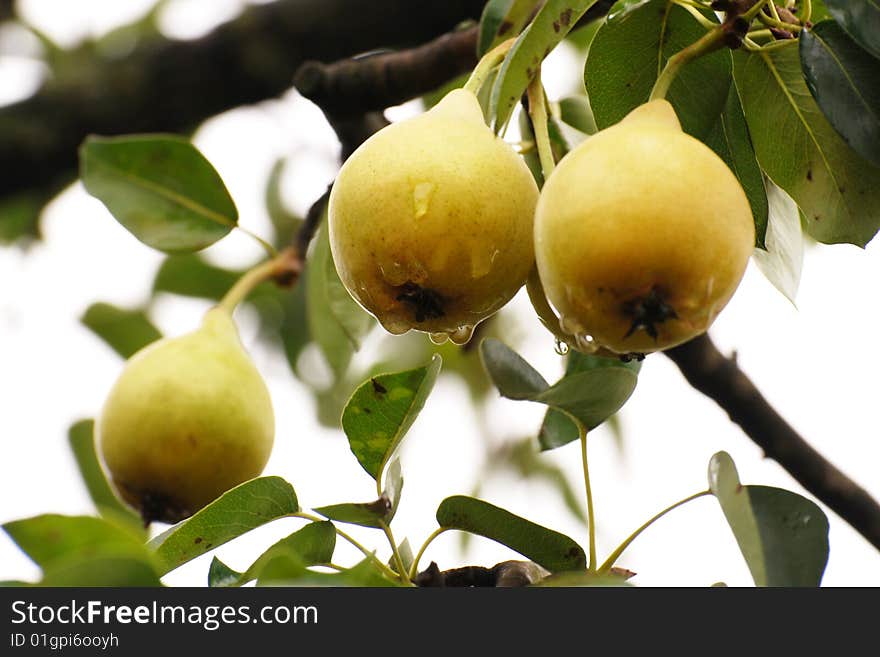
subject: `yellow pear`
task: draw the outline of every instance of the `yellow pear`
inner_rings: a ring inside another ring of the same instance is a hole
[[[603,347],[617,353],[644,353],[672,347],[705,332],[734,293],[744,273],[756,239],[750,205],[740,183],[723,161],[706,145],[683,132],[673,108],[666,100],[656,100],[637,108],[619,123],[597,133],[563,158],[544,186],[536,213],[535,230],[536,263],[547,296],[560,315],[560,326],[584,352]]]
[[[274,418],[270,395],[262,378],[242,346],[229,310],[219,307],[208,311],[199,329],[183,336],[154,342],[131,357],[110,392],[97,423],[98,449],[115,485],[122,497],[140,511],[146,523],[155,520],[172,523],[188,517],[229,489],[260,474],[269,458],[274,438]]]
[[[332,254],[341,279],[351,295],[391,333],[400,334],[412,329],[434,334],[435,338],[466,342],[476,324],[504,306],[524,283],[533,264],[533,219],[539,191],[524,161],[486,126],[477,98],[469,91],[460,89],[450,92],[435,107],[420,116],[388,126],[367,140],[344,164],[333,187],[329,204],[329,231]]]

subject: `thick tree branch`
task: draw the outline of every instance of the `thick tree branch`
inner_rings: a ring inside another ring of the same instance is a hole
[[[775,460],[803,486],[864,536],[871,544],[880,549],[880,505],[863,489],[811,447],[771,406],[745,374],[738,367],[736,361],[721,354],[706,334],[664,353],[675,363],[692,386],[717,402],[754,442],[762,448],[767,456]]]
[[[373,49],[423,43],[451,29],[463,20],[478,18],[486,0],[447,0],[443,2],[413,3],[408,0],[278,0],[269,4],[250,7],[241,16],[195,41],[147,40],[123,59],[95,59],[84,65],[62,69],[39,93],[23,102],[0,109],[0,197],[43,186],[58,179],[70,179],[76,166],[77,148],[86,135],[189,130],[205,118],[234,107],[277,96],[290,88],[295,71],[306,60],[331,61]]]
[[[297,71],[294,82],[300,93],[320,106],[325,112],[338,117],[384,109],[424,94],[474,67],[477,63],[476,48],[478,27],[448,33],[422,46],[404,51],[380,54],[363,58],[342,60],[329,65],[308,61]]]

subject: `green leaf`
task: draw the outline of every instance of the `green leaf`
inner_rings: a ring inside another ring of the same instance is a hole
[[[188,297],[209,299],[219,301],[245,272],[226,269],[209,264],[199,255],[188,254],[170,256],[163,261],[153,281],[153,293],[166,292]]]
[[[546,413],[539,434],[539,443],[543,451],[557,448],[579,439],[579,431],[577,427],[567,414],[554,408],[550,408]],[[584,354],[575,350],[568,352],[565,377],[604,367],[624,367],[637,375],[641,368],[641,363],[637,361],[631,361],[627,363],[617,360]]]
[[[669,58],[704,35],[706,30],[685,10],[665,0],[650,0],[646,2],[617,4],[598,31],[590,47],[584,72],[586,89],[597,125],[600,130],[617,123],[638,106],[646,102],[659,75]],[[717,51],[686,64],[672,84],[666,97],[675,109],[684,130],[701,140],[710,133],[727,100],[731,76],[730,57],[725,51]]]
[[[764,179],[753,148],[742,106],[734,84],[731,83],[724,109],[705,138],[705,143],[721,157],[736,176],[744,190],[751,206],[756,232],[756,246],[764,249],[768,222],[768,199],[764,184]]]
[[[529,25],[521,34],[505,58],[492,89],[491,106],[494,117],[494,127],[496,134],[506,125],[515,107],[540,67],[544,59],[568,33],[587,10],[597,0],[547,0]]]
[[[43,193],[27,192],[8,196],[0,200],[0,245],[12,245],[20,241],[24,243],[40,237],[39,221],[43,208],[48,200]]]
[[[373,502],[363,503],[344,503],[315,508],[316,512],[332,520],[373,528],[380,528],[391,523],[397,511],[403,486],[403,481],[399,459],[395,458],[387,469],[385,477],[385,484],[381,497]]]
[[[598,426],[622,407],[634,391],[637,381],[637,364],[625,364],[614,360],[585,357],[576,361],[579,370],[565,376],[552,386],[548,386],[544,378],[516,353],[498,340],[488,339],[481,344],[481,353],[487,371],[503,396],[515,400],[526,400],[545,404],[576,418],[589,430]],[[545,448],[551,448],[556,441],[565,441],[570,434],[561,428],[556,417],[550,434],[543,438],[548,441]]]
[[[827,243],[849,242],[863,247],[874,236],[880,226],[880,168],[871,165],[850,149],[829,123],[810,94],[802,75],[797,44],[792,43],[753,53],[734,53],[734,75],[759,163],[766,174],[792,197],[806,216],[805,231],[817,240]]]
[[[294,561],[298,566],[309,566],[327,564],[331,562],[335,548],[336,540],[336,532],[332,523],[328,521],[310,523],[301,529],[278,541],[269,548],[242,574],[237,583],[239,585],[255,579],[264,579],[264,572],[268,573],[270,564],[280,558]]]
[[[129,310],[121,309],[106,303],[93,303],[86,311],[79,321],[105,342],[118,354],[123,358],[127,359],[141,349],[149,344],[162,338],[162,334],[151,322],[143,310]]]
[[[531,400],[549,388],[549,383],[518,354],[499,340],[492,338],[483,340],[480,346],[480,354],[487,372],[496,386],[504,397],[515,400]]]
[[[478,45],[478,55],[482,56],[489,51],[504,41],[519,34],[525,26],[538,4],[537,0],[489,0],[484,9],[480,24],[480,33]]]
[[[380,573],[370,559],[366,559],[349,569],[336,573],[315,572],[296,562],[294,558],[287,556],[277,558],[265,566],[261,579],[257,581],[259,586],[314,586],[337,587],[389,587],[402,586],[403,583],[390,580]]]
[[[876,0],[824,0],[827,9],[831,15],[853,38],[860,45],[875,57],[880,58],[880,6]],[[819,21],[814,15],[814,22]]]
[[[720,504],[757,586],[819,586],[828,558],[828,520],[820,508],[809,500],[789,491],[765,486],[741,486],[734,462],[726,452],[719,452],[712,457],[709,466],[709,485]]]
[[[238,215],[235,205],[219,175],[211,164],[188,140],[172,135],[130,135],[110,138],[91,136],[84,141],[80,149],[80,176],[87,191],[102,201],[117,220],[139,240],[152,247],[169,253],[198,251],[214,243],[229,233],[237,225]]]
[[[403,479],[401,475],[399,459],[395,459],[388,469],[385,488],[381,497],[373,502],[361,503],[343,503],[315,508],[316,512],[332,520],[372,528],[380,528],[391,523],[398,508],[403,484]]]
[[[794,304],[800,281],[803,262],[804,242],[802,230],[801,214],[793,200],[782,190],[767,179],[767,195],[769,203],[769,222],[766,241],[766,250],[756,249],[753,255],[756,264],[769,281]]]
[[[265,189],[265,205],[274,230],[274,244],[280,248],[292,243],[296,234],[303,222],[302,218],[295,215],[288,209],[283,199],[282,190],[282,181],[287,159],[278,159],[273,166],[268,177]]]
[[[440,371],[442,359],[435,354],[429,364],[423,367],[391,374],[377,375],[359,386],[347,404],[342,415],[342,426],[348,438],[351,450],[367,473],[377,481],[381,478],[384,469],[424,405]]]
[[[590,135],[595,134],[598,130],[589,100],[586,96],[570,96],[561,100],[559,104],[560,118],[562,122],[576,129],[585,134]]]
[[[248,481],[229,491],[188,519],[172,527],[152,540],[149,545],[154,550],[162,566],[162,574],[166,573],[195,558],[255,528],[274,520],[300,511],[294,488],[281,477],[269,476]]]
[[[314,508],[314,511],[330,520],[372,528],[380,528],[391,510],[390,500],[383,496],[373,502],[363,503],[343,503]]]
[[[343,287],[342,292],[345,296],[339,295],[339,288],[342,284],[338,277],[332,259],[327,228],[325,219],[323,225],[315,239],[313,249],[305,274],[308,325],[309,331],[337,378],[341,378],[347,369],[360,337],[359,331],[367,325],[357,320],[345,324],[340,321],[340,317],[352,318],[365,313],[347,293]]]
[[[552,572],[572,570],[582,570],[586,568],[586,556],[583,549],[572,539],[562,534],[541,526],[484,501],[464,496],[454,496],[445,499],[437,509],[437,521],[441,527],[469,532],[503,544]]]
[[[360,350],[362,339],[367,336],[376,324],[375,318],[358,305],[350,295],[339,277],[332,257],[328,256],[324,260],[324,286],[327,304],[330,313],[347,338],[355,352]]]
[[[80,421],[71,426],[68,433],[69,443],[78,467],[80,474],[92,500],[101,515],[108,515],[113,519],[118,519],[144,535],[143,523],[140,517],[135,513],[116,496],[105,475],[97,456],[94,439],[94,421],[90,419]]]
[[[159,586],[159,576],[155,561],[144,545],[139,533],[113,521],[89,516],[67,516],[48,514],[5,523],[3,528],[14,542],[43,570],[42,586]]]
[[[155,567],[145,555],[119,554],[118,555],[102,553],[98,555],[61,560],[46,568],[40,586],[52,587],[157,587],[162,585]]]
[[[243,574],[232,569],[214,556],[210,565],[208,575],[208,587],[226,587],[237,586]]]
[[[825,21],[803,31],[799,39],[801,64],[808,88],[825,116],[850,147],[874,165],[880,165],[880,61],[858,46],[835,21]]]

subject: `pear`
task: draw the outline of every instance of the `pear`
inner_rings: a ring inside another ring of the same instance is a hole
[[[524,283],[534,263],[532,226],[539,191],[525,162],[486,126],[480,106],[472,91],[457,88],[426,113],[388,126],[367,140],[344,164],[331,192],[329,204],[329,235],[332,254],[340,277],[350,294],[390,332],[397,335],[413,329],[430,333],[440,342],[447,336],[460,343],[467,341],[475,325],[504,306]]]
[[[544,186],[536,212],[535,243],[537,268],[547,297],[560,315],[560,327],[584,352],[602,347],[617,353],[645,353],[675,346],[706,331],[737,289],[755,244],[755,230],[749,202],[737,178],[717,155],[703,143],[683,132],[673,107],[666,100],[655,100],[637,108],[619,123],[597,133],[563,158]]]
[[[217,307],[207,312],[200,327],[189,334],[153,343],[132,356],[110,391],[97,423],[97,439],[100,454],[120,495],[141,512],[145,521],[177,522],[191,515],[229,489],[260,474],[268,461],[274,438],[274,414],[268,389],[243,347],[228,309]]]

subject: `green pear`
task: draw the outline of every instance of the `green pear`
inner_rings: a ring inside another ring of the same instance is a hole
[[[533,218],[539,191],[527,166],[514,150],[486,126],[480,106],[472,91],[457,88],[426,113],[388,126],[367,140],[344,164],[332,189],[329,204],[329,234],[332,253],[339,276],[351,295],[394,335],[412,329],[432,333],[438,341],[447,336],[457,342],[467,342],[475,325],[504,306],[525,282],[534,263]]]
[[[260,474],[268,461],[274,438],[274,414],[268,389],[242,345],[229,310],[219,307],[208,310],[199,329],[180,337],[160,340],[132,356],[108,395],[97,424],[98,448],[113,482],[122,497],[140,511],[145,521],[177,522],[189,516],[231,488]]]

